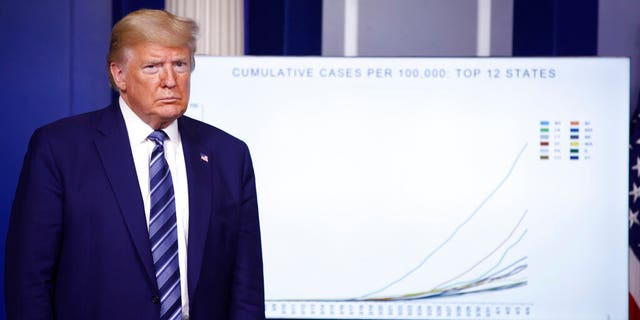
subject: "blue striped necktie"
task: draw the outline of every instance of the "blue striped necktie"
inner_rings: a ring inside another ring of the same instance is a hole
[[[150,210],[149,233],[152,248],[152,252],[156,273],[156,277],[160,295],[160,320],[181,319],[181,295],[180,276],[178,258],[177,224],[174,192],[170,170],[164,155],[163,143],[167,135],[162,131],[156,130],[147,137],[156,144],[152,152],[149,171],[150,181]]]

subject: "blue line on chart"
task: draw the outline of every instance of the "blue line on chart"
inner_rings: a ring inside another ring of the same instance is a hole
[[[487,272],[481,276],[475,279],[471,280],[467,282],[459,282],[448,286],[448,289],[449,288],[470,283],[477,282],[496,277],[497,276],[511,268],[515,265],[523,261],[527,260],[528,256],[524,256],[500,270],[488,275],[487,274],[492,271]],[[529,265],[526,264],[518,266],[518,268],[523,267],[527,268],[526,267]]]
[[[528,229],[524,231],[524,232],[519,239],[506,250],[503,256],[502,256],[500,260],[494,267],[490,269],[484,274],[479,277],[478,280],[481,279],[489,274],[489,273],[500,265],[507,254],[510,250],[512,248],[520,242],[524,237],[528,231]],[[489,275],[489,277],[490,277],[500,272],[509,267],[507,267],[493,274]],[[522,260],[527,258],[525,255],[525,257],[517,261],[516,262],[516,263]]]
[[[503,247],[508,240],[513,236],[520,225],[524,219],[528,211],[529,210],[525,210],[525,211],[516,225],[505,240],[500,243],[501,244],[479,261],[474,264],[473,266],[462,273],[449,280],[443,282],[435,286],[435,288],[440,288],[462,277],[470,272],[487,259],[494,255],[499,248]],[[504,254],[510,250],[514,245],[510,245],[506,250],[502,257],[504,258]],[[494,267],[480,277],[480,279],[489,272],[498,266],[494,266]],[[502,258],[499,260],[502,261]],[[516,243],[520,241],[518,240]]]
[[[504,184],[511,174],[528,144],[526,142],[516,157],[507,173],[495,188],[489,194],[472,212],[452,233],[448,238],[432,251],[415,267],[397,279],[379,289],[352,299],[353,300],[360,300],[383,291],[405,279],[424,265],[428,260],[451,240],[458,232],[461,228],[467,224],[488,201],[502,186]]]

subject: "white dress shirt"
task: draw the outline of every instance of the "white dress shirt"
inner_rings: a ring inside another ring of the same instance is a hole
[[[180,134],[177,121],[173,121],[170,125],[162,130],[169,136],[164,142],[164,153],[171,173],[175,196],[180,276],[182,307],[182,319],[189,320],[189,307],[187,275],[187,251],[189,218],[188,193],[188,187],[185,163]],[[120,97],[119,102],[126,126],[140,189],[144,205],[144,209],[148,228],[150,217],[149,162],[155,143],[146,138],[155,130],[141,120]]]

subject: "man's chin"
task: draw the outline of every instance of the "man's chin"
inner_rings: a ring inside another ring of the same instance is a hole
[[[186,110],[182,110],[184,111],[178,111],[171,113],[163,114],[161,118],[162,118],[164,122],[170,122],[180,117],[184,114]]]
[[[170,124],[172,122],[177,119],[181,116],[186,112],[186,108],[179,108],[175,107],[177,108],[162,108],[161,112],[156,113],[155,119],[156,118],[160,123],[160,127],[163,128]]]
[[[160,106],[158,114],[164,117],[174,117],[176,118],[180,116],[186,112],[187,106],[182,104],[167,104]]]

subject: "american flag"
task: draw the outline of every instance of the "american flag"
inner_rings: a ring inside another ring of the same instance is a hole
[[[629,319],[636,320],[640,320],[640,243],[640,159],[640,108],[637,108],[631,120],[630,141],[630,151],[629,198],[629,300]]]

